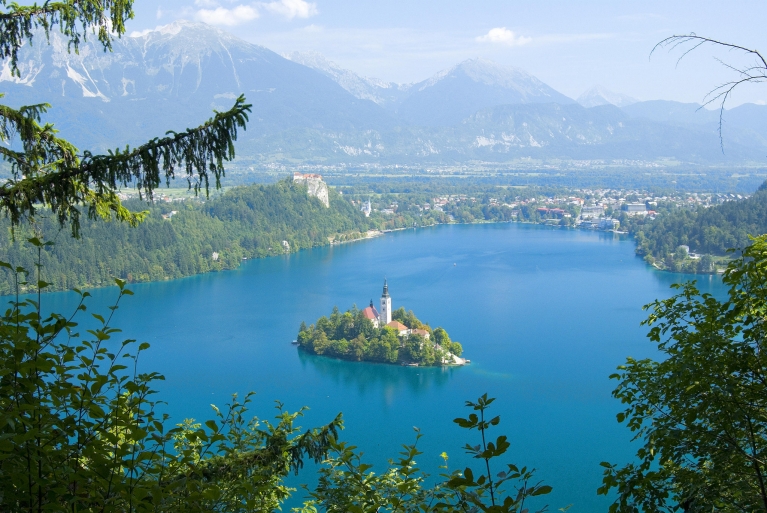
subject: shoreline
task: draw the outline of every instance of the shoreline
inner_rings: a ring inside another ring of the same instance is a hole
[[[131,285],[166,282],[208,274],[237,270],[245,262],[267,258],[282,257],[310,249],[336,246],[366,241],[381,237],[389,233],[452,225],[463,225],[467,226],[485,224],[519,224],[541,226],[545,226],[550,228],[579,230],[578,226],[567,226],[549,225],[542,223],[508,220],[510,221],[490,221],[481,220],[468,223],[449,222],[445,223],[437,223],[430,225],[405,227],[382,230],[369,230],[365,232],[365,236],[354,239],[340,241],[330,240],[326,243],[308,248],[303,248],[287,253],[243,258],[235,269],[220,269],[186,275],[170,279],[126,282]],[[609,233],[616,235],[624,235],[633,239],[633,235],[627,232],[616,230],[581,229],[585,231]],[[93,286],[86,284],[76,288],[85,291],[113,287],[113,284]],[[673,271],[645,262],[646,267],[662,272],[675,273]],[[710,275],[722,275],[722,269],[717,269],[712,273],[683,273],[703,276]],[[41,293],[67,292],[75,289],[44,289]],[[20,291],[20,294],[32,294],[37,293],[36,288]],[[6,296],[10,297],[16,294],[7,294],[0,297]]]
[[[434,365],[422,366],[417,363],[393,362],[388,362],[368,360],[354,360],[310,352],[299,345],[295,344],[298,351],[314,357],[327,358],[336,361],[354,363],[361,363],[399,367],[414,368],[455,368],[464,367],[470,364],[471,360],[453,355],[453,357],[463,361],[460,363],[444,363],[440,365]]]

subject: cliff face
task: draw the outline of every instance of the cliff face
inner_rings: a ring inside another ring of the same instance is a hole
[[[316,197],[327,207],[329,207],[329,199],[328,186],[322,179],[322,175],[312,174],[294,173],[293,181],[307,185],[308,195]]]

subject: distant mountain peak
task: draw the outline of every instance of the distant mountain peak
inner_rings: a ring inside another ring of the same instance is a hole
[[[457,124],[480,110],[502,105],[544,103],[573,104],[573,100],[555,90],[532,75],[520,69],[503,65],[484,59],[475,58],[464,61],[448,69],[441,71],[424,81],[413,85],[410,89],[410,93],[397,109],[398,114],[416,125],[444,126]]]
[[[185,20],[177,20],[169,24],[160,26],[153,29],[132,33],[126,42],[132,42],[144,48],[154,45],[160,45],[169,44],[176,48],[176,54],[198,57],[212,51],[219,51],[225,48],[239,48],[245,50],[251,48],[264,48],[248,42],[218,28],[204,23]]]
[[[423,91],[447,80],[464,77],[478,84],[494,88],[517,91],[519,98],[512,103],[540,102],[541,100],[562,103],[572,103],[572,100],[559,93],[531,74],[519,68],[500,64],[483,58],[472,58],[464,61],[451,68],[439,72],[423,82],[415,85],[418,91]]]
[[[135,31],[130,34],[131,38],[153,37],[162,36],[173,36],[177,35],[183,31],[191,31],[199,33],[207,33],[234,39],[238,39],[232,35],[213,26],[200,22],[195,22],[183,19],[174,21],[168,24],[158,26],[153,29],[149,29],[139,32]]]
[[[520,79],[533,81],[542,84],[540,80],[523,70],[515,67],[502,65],[486,59],[480,58],[474,58],[463,61],[450,70],[453,72],[459,71],[464,73],[475,81],[489,85],[495,85],[505,87],[514,87],[518,84]]]
[[[577,98],[577,102],[587,108],[604,105],[613,105],[620,108],[639,102],[639,100],[624,94],[616,93],[596,84]]]
[[[370,100],[382,106],[389,105],[399,100],[403,93],[408,87],[376,78],[361,76],[337,64],[318,52],[312,51],[308,52],[294,52],[282,55],[287,59],[315,70],[329,77],[354,96],[360,99]]]

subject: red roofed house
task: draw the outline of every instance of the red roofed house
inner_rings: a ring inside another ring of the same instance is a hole
[[[406,326],[398,321],[392,321],[388,323],[387,322],[386,326],[391,327],[398,331],[398,334],[401,336],[409,335],[411,330]]]
[[[429,340],[430,336],[430,334],[427,330],[421,329],[413,329],[412,331],[411,329],[411,334],[418,335],[422,336],[425,340]]]
[[[362,312],[363,316],[368,319],[372,321],[373,325],[377,328],[379,327],[379,313],[373,305],[372,299],[369,307],[365,308]]]

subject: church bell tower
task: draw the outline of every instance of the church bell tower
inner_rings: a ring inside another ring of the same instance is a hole
[[[385,326],[387,324],[392,321],[391,314],[392,316],[391,305],[391,298],[388,291],[388,285],[385,279],[381,301],[380,318],[379,323],[381,327]]]

